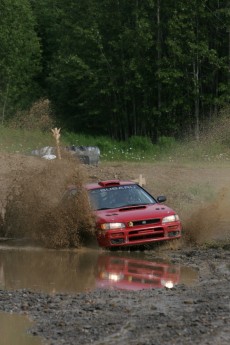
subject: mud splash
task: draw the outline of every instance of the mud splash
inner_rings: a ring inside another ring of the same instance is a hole
[[[193,244],[201,245],[207,243],[212,243],[224,242],[229,243],[230,237],[230,230],[229,226],[230,222],[230,214],[229,210],[230,198],[230,189],[225,187],[220,190],[216,196],[213,201],[200,207],[192,213],[191,217],[187,218],[185,224],[185,230],[184,243],[188,245]]]
[[[11,180],[4,201],[4,206],[2,214],[1,229],[1,237],[26,238],[38,241],[43,246],[52,248],[75,247],[79,247],[93,236],[93,216],[89,206],[87,195],[83,187],[84,179],[80,164],[75,159],[67,158],[59,160],[48,161],[34,158],[31,164],[23,164],[23,160],[18,159],[21,164],[17,169],[9,171],[8,179]],[[76,196],[70,199],[64,198],[68,184],[74,184],[77,188],[78,192]]]

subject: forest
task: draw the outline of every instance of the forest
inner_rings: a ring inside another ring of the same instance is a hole
[[[149,137],[154,143],[162,136],[180,138],[188,134],[198,140],[203,126],[213,119],[218,118],[220,111],[228,106],[230,98],[230,0],[60,0],[0,0],[0,122],[3,126],[19,112],[30,108],[34,102],[42,99],[49,100],[55,119],[62,127],[73,132],[94,135],[105,135],[117,140],[126,140],[133,136]]]

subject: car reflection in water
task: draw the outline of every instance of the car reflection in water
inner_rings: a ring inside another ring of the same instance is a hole
[[[95,250],[84,249],[75,251],[69,250],[62,251],[58,250],[48,250],[40,248],[9,248],[5,247],[4,249],[0,247],[0,289],[8,290],[27,289],[51,294],[62,293],[75,293],[91,291],[97,288],[105,288],[135,290],[150,288],[159,288],[164,287],[171,288],[179,283],[182,284],[190,285],[197,281],[198,272],[193,268],[186,266],[171,264],[159,258],[151,258],[148,254],[141,252],[126,252],[125,254],[121,252],[114,253]]]
[[[97,288],[106,288],[128,290],[137,290],[155,288],[172,288],[179,283],[181,274],[180,270],[180,266],[170,264],[170,263],[159,261],[154,262],[124,257],[101,255],[98,259],[98,273],[96,283]]]

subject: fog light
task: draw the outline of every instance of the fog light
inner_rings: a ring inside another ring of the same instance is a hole
[[[168,237],[174,237],[179,235],[179,231],[173,231],[175,232],[170,232],[168,233]]]

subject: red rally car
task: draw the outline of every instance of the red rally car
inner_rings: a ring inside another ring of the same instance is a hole
[[[127,247],[144,245],[160,241],[167,241],[181,237],[182,226],[179,217],[174,210],[163,204],[166,200],[166,196],[158,196],[156,199],[147,192],[146,190],[136,183],[131,181],[109,180],[96,183],[91,183],[86,185],[92,207],[96,215],[96,235],[99,246],[108,248],[119,247]]]

